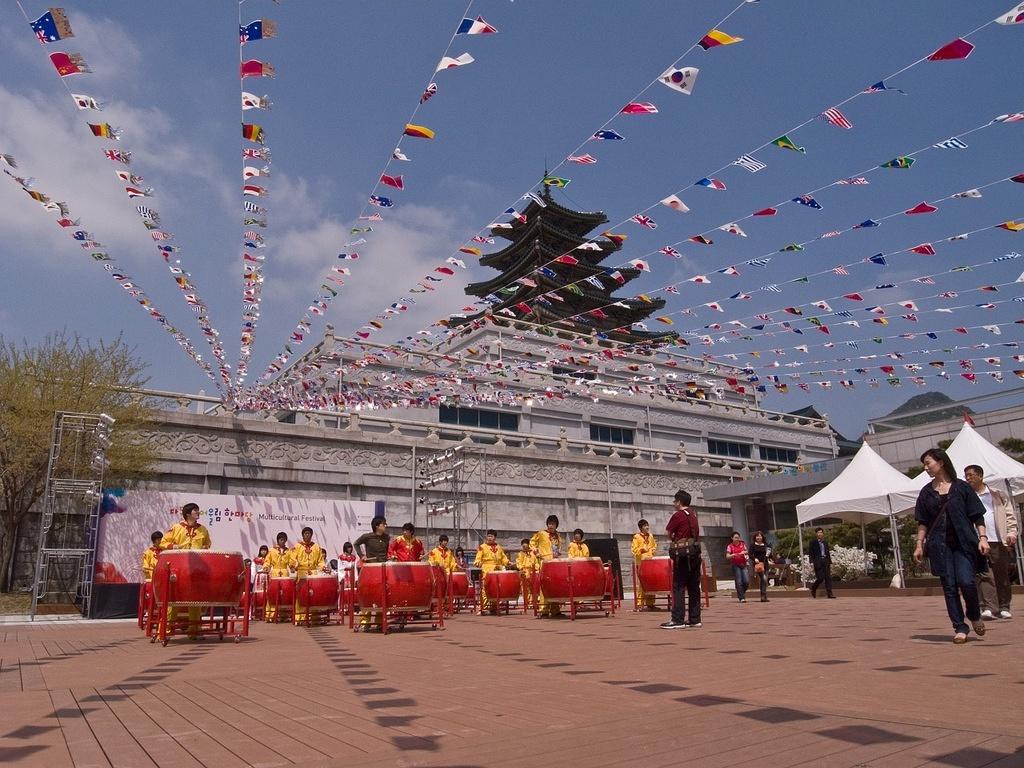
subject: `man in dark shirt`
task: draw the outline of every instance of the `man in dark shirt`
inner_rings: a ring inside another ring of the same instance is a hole
[[[675,495],[673,503],[675,511],[665,527],[671,541],[669,550],[673,565],[673,593],[671,619],[659,626],[664,629],[689,628],[701,628],[701,558],[699,540],[699,527],[696,513],[689,509],[692,495],[680,489]],[[688,601],[689,607],[688,622],[686,618],[686,607]]]
[[[387,520],[382,516],[375,516],[371,522],[372,532],[363,534],[353,542],[353,547],[364,563],[381,563],[386,562],[390,537],[387,533]]]
[[[830,569],[831,565],[830,549],[825,539],[824,529],[818,527],[816,531],[816,540],[811,543],[809,557],[815,571],[816,578],[811,587],[811,595],[816,598],[817,589],[824,583],[828,598],[834,598],[832,580]]]

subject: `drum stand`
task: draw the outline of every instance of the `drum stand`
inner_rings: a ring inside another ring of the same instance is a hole
[[[298,619],[298,609],[293,615],[293,625],[298,626],[302,625],[309,629],[312,625],[320,626],[329,625],[331,621],[331,613],[336,614],[336,624],[340,625],[342,621],[342,614],[340,609],[341,601],[341,593],[339,589],[339,598],[337,606],[311,606],[309,601],[310,593],[308,589],[300,589],[296,585],[296,600],[298,607],[304,614],[305,618],[301,620]],[[312,615],[316,613],[315,619]]]
[[[386,636],[391,629],[390,624],[395,621],[398,625],[398,629],[404,629],[407,624],[431,622],[431,629],[444,628],[444,606],[442,600],[435,597],[435,591],[432,584],[430,602],[426,618],[418,618],[423,612],[414,608],[388,606],[388,569],[384,568],[383,575],[382,604],[368,609],[372,615],[381,614],[381,633]],[[350,605],[350,626],[354,627],[354,610]]]
[[[665,611],[671,610],[671,591],[664,592],[654,591],[646,591],[644,597],[651,598],[651,603],[647,604],[641,603],[638,593],[639,577],[639,573],[634,561],[632,568],[633,580],[633,612],[657,610],[657,606],[658,600],[665,599]]]
[[[344,616],[348,616],[350,629],[354,627],[354,617],[356,605],[356,593],[352,570],[346,570],[343,575],[343,580],[340,586],[338,611],[339,615],[339,624],[342,623]]]
[[[160,641],[165,647],[171,637],[185,632],[191,640],[203,635],[215,635],[222,641],[225,635],[232,635],[237,644],[242,637],[249,637],[249,624],[251,593],[248,572],[244,580],[244,590],[241,602],[237,605],[208,604],[199,602],[184,604],[173,602],[176,579],[175,574],[169,574],[164,583],[163,593],[158,602],[155,587],[152,601],[158,603],[150,613],[151,619],[147,620],[146,632],[152,642]],[[183,621],[177,614],[172,621],[170,615],[172,609],[187,609],[189,616]],[[150,633],[153,626],[157,628],[155,634]],[[219,609],[221,616],[213,615]],[[170,565],[165,566],[169,571]]]
[[[281,589],[280,585],[270,585],[268,581],[268,587],[264,602],[264,615],[263,619],[265,622],[282,623],[282,612],[286,612],[287,616],[286,620],[291,624],[294,614],[294,601],[282,601]],[[273,618],[267,618],[270,607],[274,607],[274,614]]]

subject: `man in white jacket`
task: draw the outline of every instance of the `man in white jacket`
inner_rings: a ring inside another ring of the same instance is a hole
[[[1009,549],[1015,546],[1018,536],[1018,526],[1012,503],[1003,492],[988,487],[984,482],[984,469],[977,465],[968,465],[964,471],[965,479],[978,495],[985,508],[985,528],[990,550],[988,557],[990,566],[987,572],[976,576],[981,600],[982,618],[988,620],[996,618],[1011,619],[1012,615],[1010,611],[1011,589],[1009,574],[1010,560]]]

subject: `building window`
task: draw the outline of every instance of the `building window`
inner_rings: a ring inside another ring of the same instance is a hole
[[[759,446],[760,459],[767,461],[796,464],[798,451],[794,449],[781,448],[772,446]]]
[[[515,413],[449,406],[442,405],[439,409],[439,421],[443,424],[455,424],[463,426],[505,431],[519,431],[519,415]]]
[[[634,430],[629,428],[623,428],[605,425],[595,424],[590,424],[590,439],[593,441],[618,444],[623,445],[634,445]]]
[[[749,459],[751,456],[751,446],[748,444],[744,444],[728,441],[708,439],[708,452],[713,455],[725,456],[733,458],[740,458]]]

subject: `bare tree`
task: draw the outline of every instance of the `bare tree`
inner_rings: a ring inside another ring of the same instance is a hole
[[[39,346],[18,345],[0,338],[0,592],[9,590],[8,577],[14,556],[18,528],[44,494],[54,415],[56,411],[107,413],[117,419],[112,445],[107,455],[111,463],[107,476],[110,486],[145,474],[155,464],[156,456],[134,430],[151,419],[147,403],[131,391],[145,386],[145,365],[120,337],[109,343],[92,344],[62,332],[48,336]]]

